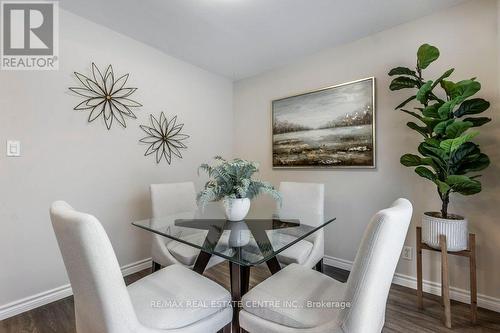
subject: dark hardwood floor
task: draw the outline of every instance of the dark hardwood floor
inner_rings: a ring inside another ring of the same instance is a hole
[[[390,293],[386,311],[386,320],[383,333],[420,333],[443,332],[462,332],[473,333],[500,332],[500,314],[483,309],[479,309],[478,318],[478,325],[472,326],[469,320],[469,307],[465,304],[452,302],[452,330],[447,329],[441,324],[442,310],[438,297],[425,294],[424,311],[418,311],[416,307],[416,298],[414,290],[399,286],[393,285]],[[68,297],[0,322],[0,333],[71,333],[75,332],[74,324],[73,297]],[[229,289],[229,272],[227,263],[222,263],[204,272],[205,275]],[[251,287],[271,275],[265,266],[252,269],[250,281]],[[325,266],[325,273],[341,281],[345,281],[348,275],[347,271]],[[130,283],[149,274],[149,270],[145,270],[125,278],[126,282]]]

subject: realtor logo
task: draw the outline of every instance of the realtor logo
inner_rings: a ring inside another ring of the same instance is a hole
[[[24,2],[2,1],[1,6],[1,56],[0,69],[5,70],[58,70],[58,3],[50,1]]]

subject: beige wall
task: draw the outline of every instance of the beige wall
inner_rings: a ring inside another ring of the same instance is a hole
[[[390,92],[388,88],[390,79],[387,75],[388,70],[399,65],[414,66],[417,47],[425,42],[439,46],[442,58],[425,73],[428,78],[435,78],[451,66],[456,68],[453,79],[457,80],[477,76],[483,87],[479,95],[494,103],[488,113],[497,120],[482,128],[477,141],[491,158],[492,166],[483,173],[483,194],[467,198],[458,196],[452,198],[451,211],[469,217],[471,231],[477,233],[479,250],[478,275],[479,292],[494,297],[500,297],[500,181],[499,177],[500,157],[498,146],[500,131],[497,96],[499,83],[497,36],[497,0],[478,0],[467,3],[362,39],[346,45],[327,50],[298,62],[255,77],[236,82],[234,87],[235,137],[235,155],[262,162],[262,177],[277,183],[284,180],[319,182],[327,184],[326,211],[328,216],[335,216],[339,219],[326,229],[326,255],[353,261],[363,231],[371,215],[377,210],[387,206],[398,197],[408,197],[414,205],[414,216],[406,244],[415,246],[415,226],[419,225],[422,212],[439,209],[440,202],[433,185],[415,175],[413,171],[400,165],[399,158],[405,152],[416,152],[419,136],[404,126],[410,117],[394,109],[410,92]],[[371,76],[376,77],[377,165],[376,170],[275,170],[271,169],[270,101],[276,98]],[[468,265],[465,259],[451,258],[451,285],[465,289],[468,285]],[[425,254],[424,263],[425,279],[440,282],[437,256]],[[415,277],[415,261],[402,261],[398,267],[398,273]]]
[[[122,35],[62,10],[60,16],[60,70],[51,72],[0,72],[0,315],[4,304],[64,285],[68,282],[63,264],[50,223],[48,211],[51,201],[65,199],[76,208],[94,214],[101,220],[111,239],[121,266],[150,257],[150,247],[146,233],[131,226],[130,221],[150,216],[148,184],[170,181],[199,180],[196,171],[198,165],[217,154],[231,155],[232,97],[232,82],[180,61]],[[81,99],[69,93],[68,88],[77,84],[72,71],[88,73],[92,60],[101,66],[112,64],[116,73],[130,73],[129,84],[139,88],[133,97],[145,106],[136,112],[138,120],[128,120],[126,129],[115,126],[108,132],[102,120],[87,124],[88,112],[72,110]],[[162,110],[169,116],[176,115],[185,123],[185,132],[191,136],[183,160],[175,159],[170,167],[165,162],[157,166],[152,156],[143,157],[146,147],[137,142],[144,135],[138,125],[147,123],[149,113],[159,114]],[[5,155],[5,142],[9,139],[19,139],[22,144],[22,157],[8,159]]]

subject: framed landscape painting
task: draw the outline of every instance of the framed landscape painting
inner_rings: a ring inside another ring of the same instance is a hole
[[[344,168],[375,168],[375,79],[372,77],[321,89],[272,101],[272,116],[273,168],[302,168],[321,167]]]

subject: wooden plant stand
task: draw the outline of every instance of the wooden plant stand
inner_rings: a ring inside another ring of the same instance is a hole
[[[463,251],[451,252],[447,250],[446,236],[442,235],[440,237],[440,249],[435,249],[422,242],[422,232],[421,227],[417,227],[416,232],[417,271],[417,304],[419,309],[423,309],[423,288],[422,265],[422,249],[441,252],[442,301],[444,306],[444,323],[447,328],[451,328],[451,310],[449,288],[449,277],[448,254],[461,256],[469,258],[470,273],[471,321],[475,325],[477,321],[477,290],[476,267],[476,249],[475,234],[469,233],[468,249]]]

